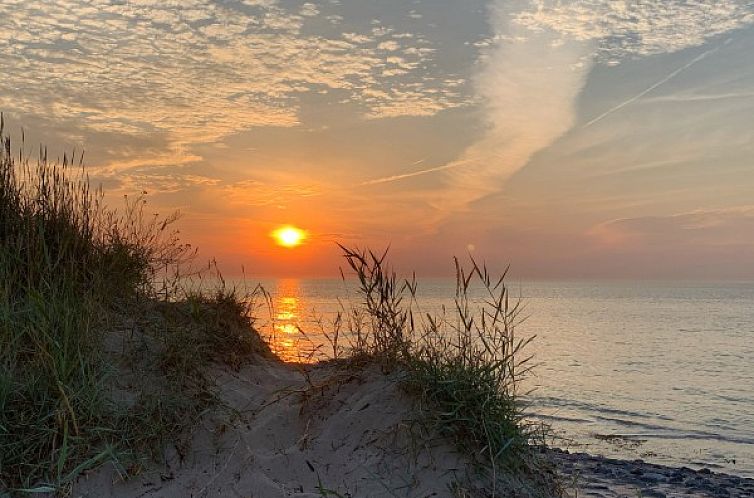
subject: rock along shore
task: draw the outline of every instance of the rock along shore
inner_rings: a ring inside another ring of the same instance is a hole
[[[584,453],[572,453],[562,450],[552,449],[550,455],[564,477],[564,484],[569,495],[575,497],[636,498],[668,498],[673,497],[696,498],[754,498],[754,479],[745,478],[727,474],[714,472],[707,469],[696,470],[686,467],[672,467],[648,463],[641,460],[623,460],[594,456]]]

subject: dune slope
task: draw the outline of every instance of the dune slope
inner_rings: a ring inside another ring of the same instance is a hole
[[[449,444],[419,436],[418,426],[411,421],[411,401],[400,389],[394,375],[384,375],[375,368],[348,373],[326,365],[303,370],[273,360],[261,359],[237,372],[224,368],[216,371],[219,396],[229,409],[206,417],[193,436],[189,451],[184,454],[176,448],[167,448],[164,465],[124,482],[112,466],[102,468],[80,479],[71,496],[167,497],[235,496],[248,497],[394,497],[452,496],[461,492],[459,485],[468,481],[466,462]]]

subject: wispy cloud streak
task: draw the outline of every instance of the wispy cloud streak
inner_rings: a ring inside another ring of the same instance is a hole
[[[359,184],[361,186],[366,186],[386,183],[422,176],[427,174],[446,170],[468,164],[468,161],[462,161],[458,162],[454,162],[439,166],[424,169],[401,174],[392,175],[365,181]],[[415,166],[424,162],[423,160],[414,163]]]
[[[687,63],[673,71],[663,78],[632,97],[611,108],[584,124],[581,128],[587,128],[597,123],[606,117],[635,102],[659,87],[667,83],[684,71],[690,68],[703,60],[707,57],[719,51],[724,46],[730,43],[732,39],[728,39],[722,44],[706,51],[697,56]]]
[[[575,100],[584,84],[591,65],[590,53],[595,49],[591,41],[567,39],[548,27],[533,29],[516,21],[522,12],[521,3],[513,4],[498,0],[491,9],[491,21],[495,42],[483,55],[483,65],[475,80],[477,92],[483,99],[487,113],[488,131],[482,139],[468,148],[459,159],[438,171],[445,170],[447,186],[445,194],[436,204],[439,210],[446,213],[463,209],[474,201],[500,189],[506,180],[525,165],[533,155],[546,147],[571,128],[575,121]],[[468,167],[456,168],[462,164]]]

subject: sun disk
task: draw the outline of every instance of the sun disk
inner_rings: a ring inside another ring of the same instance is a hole
[[[294,226],[285,226],[277,229],[272,232],[271,235],[275,240],[278,245],[288,248],[292,248],[301,245],[307,237],[307,232]]]

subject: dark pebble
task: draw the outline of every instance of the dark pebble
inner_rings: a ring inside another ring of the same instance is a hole
[[[666,498],[666,496],[663,492],[649,488],[645,489],[641,489],[641,495],[642,497],[653,498]]]
[[[699,476],[695,476],[690,478],[686,480],[686,485],[690,487],[699,488],[703,488],[703,487],[711,485],[710,481]]]
[[[609,491],[611,488],[609,486],[602,484],[592,484],[591,486],[590,484],[590,489],[604,491]]]
[[[641,480],[644,482],[652,484],[656,484],[656,483],[660,482],[660,479],[654,475],[649,474],[645,474],[641,476]]]
[[[719,488],[718,487],[711,484],[707,484],[697,488],[708,493],[716,496]]]

